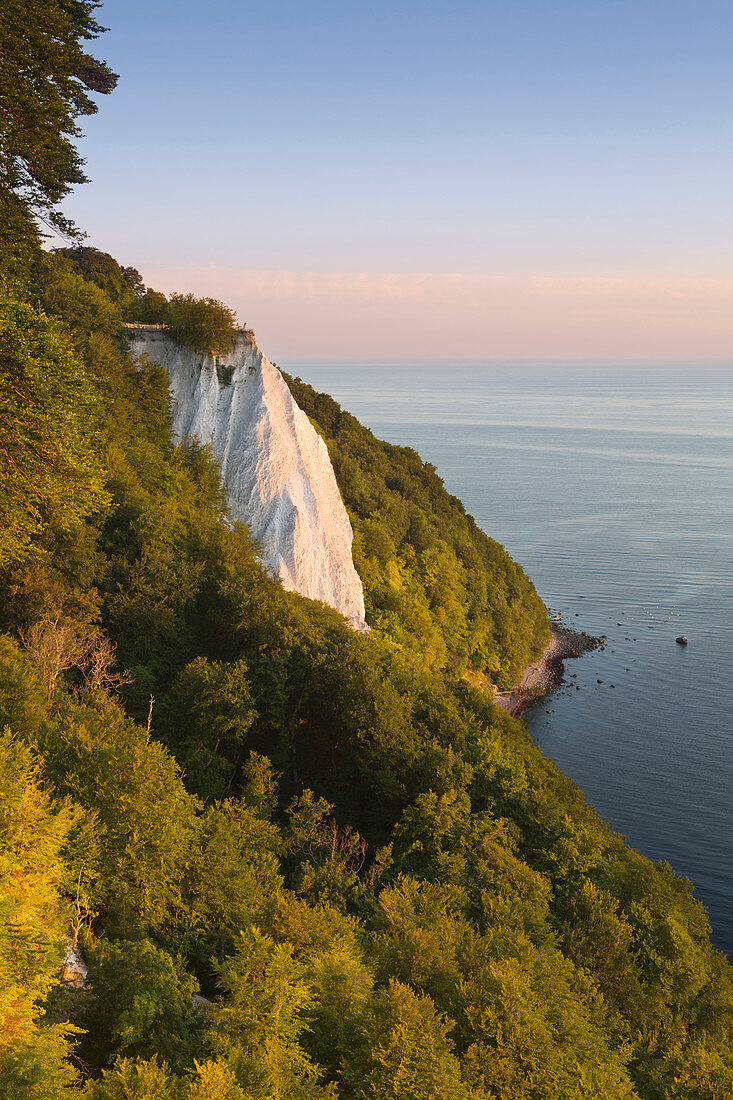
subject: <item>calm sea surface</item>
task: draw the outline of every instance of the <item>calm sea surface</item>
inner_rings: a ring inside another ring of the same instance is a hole
[[[285,368],[331,394],[382,438],[413,447],[436,466],[447,487],[528,572],[547,605],[575,627],[609,637],[606,649],[565,665],[570,684],[525,717],[535,741],[580,786],[604,818],[649,858],[668,860],[677,872],[689,877],[711,917],[714,943],[733,957],[733,397],[733,368],[605,369],[534,365],[289,364]],[[674,643],[682,632],[690,638],[687,648]]]

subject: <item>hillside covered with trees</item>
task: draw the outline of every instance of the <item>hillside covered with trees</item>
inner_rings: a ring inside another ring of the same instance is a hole
[[[218,472],[205,448],[171,438],[167,378],[160,368],[130,361],[121,327],[149,292],[135,270],[78,244],[55,253],[43,249],[36,224],[82,174],[79,161],[55,147],[57,176],[41,174],[42,140],[27,148],[12,132],[2,148],[0,203],[14,214],[1,262],[0,328],[0,1098],[54,1100],[76,1090],[93,1100],[273,1100],[340,1097],[344,1100],[723,1100],[733,1094],[733,989],[729,965],[710,945],[708,922],[688,883],[630,849],[600,821],[579,790],[536,750],[526,730],[468,682],[467,669],[509,681],[546,638],[545,612],[525,574],[473,522],[415,453],[381,443],[331,400],[294,379],[294,394],[325,437],[355,529],[355,559],[364,579],[372,632],[358,635],[331,609],[283,590],[262,568],[246,528],[227,522]],[[27,30],[28,58],[4,53],[0,88],[34,70],[54,85],[54,134],[74,137],[74,120],[88,109],[77,82],[105,92],[115,82],[106,68],[96,70],[78,44],[94,37],[93,3],[51,4],[59,22]],[[61,979],[68,944],[76,944],[89,969],[81,988]]]
[[[524,667],[541,654],[549,633],[546,610],[522,568],[510,559],[501,546],[482,532],[457,498],[447,493],[435,468],[411,449],[382,442],[326,394],[318,393],[301,379],[286,375],[292,394],[325,439],[355,533],[354,560],[364,585],[369,622],[397,643],[420,651],[429,667],[450,669],[454,674],[470,669],[506,686],[517,682]]]

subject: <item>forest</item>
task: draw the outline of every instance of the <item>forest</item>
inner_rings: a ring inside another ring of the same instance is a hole
[[[557,1100],[727,1100],[733,1093],[733,987],[728,961],[710,946],[708,921],[688,882],[638,854],[602,822],[577,787],[535,748],[525,727],[493,705],[488,683],[510,684],[547,639],[547,615],[527,576],[444,489],[437,472],[411,450],[382,443],[327,396],[292,378],[292,392],[326,442],[355,533],[354,560],[363,579],[370,633],[357,635],[334,610],[286,591],[262,568],[247,530],[227,518],[218,471],[205,447],[172,438],[166,373],[128,356],[123,323],[161,310],[179,338],[223,352],[234,321],[226,306],[145,288],[139,272],[76,240],[54,251],[43,241],[38,221],[72,233],[57,204],[84,175],[73,145],[77,118],[95,109],[86,92],[110,92],[115,77],[81,47],[99,32],[91,2],[49,4],[54,18],[3,45],[0,78],[5,134],[0,152],[0,789],[0,1098],[52,1100],[77,1092],[93,1100]],[[64,961],[73,947],[88,969],[83,984],[70,979]]]

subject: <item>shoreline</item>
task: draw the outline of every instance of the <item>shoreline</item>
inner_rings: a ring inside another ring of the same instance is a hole
[[[551,636],[541,658],[525,667],[520,682],[509,690],[494,688],[493,697],[495,703],[511,717],[519,718],[531,707],[549,695],[565,682],[564,669],[565,660],[579,657],[593,649],[604,646],[604,637],[598,638],[572,629],[557,621],[551,623]]]

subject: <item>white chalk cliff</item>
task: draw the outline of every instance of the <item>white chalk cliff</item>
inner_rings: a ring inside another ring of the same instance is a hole
[[[336,608],[356,630],[367,630],[362,585],[351,558],[352,530],[325,444],[294,400],[280,372],[244,334],[239,335],[231,352],[216,363],[211,357],[180,346],[164,332],[142,327],[127,330],[133,355],[144,355],[167,370],[171,383],[173,428],[177,438],[193,437],[210,446],[221,470],[227,505],[231,519],[246,522],[257,544],[262,561],[280,578],[284,587]]]

